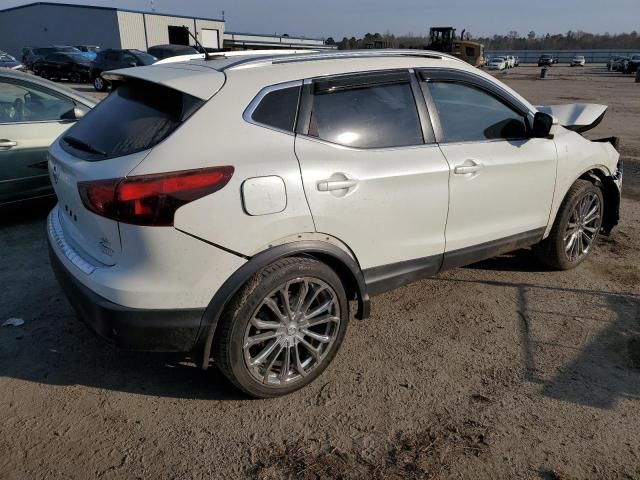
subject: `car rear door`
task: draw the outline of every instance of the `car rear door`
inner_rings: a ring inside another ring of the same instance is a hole
[[[466,264],[540,240],[548,223],[555,186],[557,157],[554,140],[542,138],[530,138],[528,108],[517,99],[488,80],[471,73],[431,70],[423,70],[421,74],[424,93],[435,117],[434,127],[441,149],[451,168],[449,212],[446,231],[445,268]]]
[[[47,171],[46,153],[51,142],[70,126],[72,121],[64,119],[65,114],[72,112],[75,106],[73,101],[37,85],[0,76],[0,203],[51,194],[51,187]]]
[[[449,165],[434,140],[424,101],[414,74],[406,70],[321,78],[306,82],[303,90],[295,148],[301,169],[305,192],[317,231],[337,237],[353,251],[363,269],[371,293],[376,293],[421,276],[434,273],[439,269],[444,249],[444,230],[447,217]]]

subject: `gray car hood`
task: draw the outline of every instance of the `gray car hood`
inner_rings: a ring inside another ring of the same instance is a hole
[[[538,110],[551,115],[556,118],[559,124],[568,129],[580,133],[585,132],[594,128],[601,122],[608,108],[606,105],[594,104],[564,104],[560,105],[538,106]]]

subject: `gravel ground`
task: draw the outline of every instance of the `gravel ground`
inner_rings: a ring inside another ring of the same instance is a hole
[[[203,373],[185,356],[121,353],[102,343],[76,318],[49,269],[44,231],[47,205],[34,205],[5,215],[0,230],[0,321],[15,316],[25,319],[24,326],[0,328],[0,478],[168,478],[431,478],[640,479],[640,171],[639,88],[630,77],[605,74],[589,67],[578,70],[554,67],[550,80],[537,80],[538,69],[522,68],[498,76],[535,103],[599,102],[611,105],[611,111],[593,135],[621,135],[627,166],[621,224],[611,237],[602,240],[586,263],[570,272],[547,271],[525,249],[407,286],[374,299],[372,319],[351,322],[345,343],[332,366],[314,384],[288,397],[272,400],[248,400],[237,393],[215,368]]]

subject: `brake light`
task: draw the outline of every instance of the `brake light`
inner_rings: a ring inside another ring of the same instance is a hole
[[[175,211],[186,204],[222,189],[229,181],[235,171],[232,166],[217,167],[111,179],[82,182],[78,183],[78,189],[85,208],[97,214],[120,222],[148,226],[173,226]]]

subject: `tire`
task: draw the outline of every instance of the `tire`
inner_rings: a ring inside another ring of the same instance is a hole
[[[100,92],[106,92],[108,89],[108,83],[99,75],[98,75],[94,77],[93,82],[94,89]]]
[[[585,180],[578,180],[571,186],[560,207],[550,234],[546,239],[534,246],[533,250],[537,258],[547,265],[559,270],[566,270],[574,268],[580,264],[589,256],[598,237],[602,223],[602,217],[604,209],[604,202],[601,189],[589,181]],[[597,203],[598,208],[597,217],[587,222],[581,219],[580,208],[581,202],[589,203],[584,212],[587,221],[591,218],[589,214]],[[577,226],[569,233],[570,221]],[[585,250],[575,253],[578,249],[582,250],[583,245]],[[592,235],[590,242],[586,241]],[[574,243],[570,243],[573,236]]]
[[[225,309],[214,338],[213,355],[215,363],[222,373],[238,388],[252,397],[267,398],[284,395],[300,389],[313,381],[324,371],[334,358],[345,336],[349,317],[349,307],[344,287],[337,273],[325,264],[309,258],[292,257],[277,261],[258,272],[250,279]],[[295,313],[287,317],[282,289],[286,287],[292,310],[306,312],[321,311],[310,321]],[[319,356],[313,355],[304,342],[318,350]],[[318,325],[303,324],[313,320],[323,322]],[[260,342],[256,341],[258,335],[270,337]],[[307,332],[323,338],[317,340],[308,336]],[[257,343],[247,348],[251,340]]]

